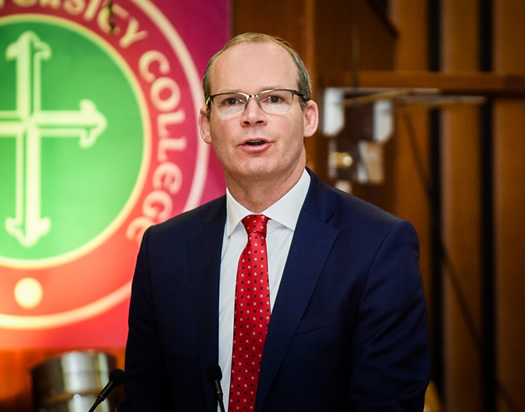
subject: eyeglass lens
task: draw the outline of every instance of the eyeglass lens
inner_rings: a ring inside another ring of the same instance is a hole
[[[283,113],[289,110],[293,102],[294,93],[289,90],[268,90],[260,93],[252,97],[258,100],[259,105],[265,112],[272,113]],[[216,95],[213,102],[218,112],[225,115],[238,113],[244,110],[250,97],[246,94],[242,93],[227,93],[227,94]]]

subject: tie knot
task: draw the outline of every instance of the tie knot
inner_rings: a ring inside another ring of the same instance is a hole
[[[242,222],[247,232],[247,233],[251,233],[256,232],[260,233],[264,236],[266,236],[267,223],[269,219],[266,215],[249,215],[242,219]]]

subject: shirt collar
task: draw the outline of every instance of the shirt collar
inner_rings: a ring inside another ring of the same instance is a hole
[[[267,216],[273,221],[281,224],[294,231],[303,204],[309,188],[311,178],[305,168],[299,181],[281,198],[261,213]],[[226,220],[226,233],[229,238],[235,228],[241,221],[244,217],[253,213],[235,200],[227,188],[226,193],[227,218]]]

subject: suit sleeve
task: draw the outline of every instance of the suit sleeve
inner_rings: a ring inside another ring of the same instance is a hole
[[[429,381],[430,365],[426,308],[418,262],[418,242],[416,233],[411,224],[405,221],[397,221],[385,235],[375,253],[362,292],[358,312],[358,320],[353,338],[352,375],[349,393],[350,402],[358,412],[385,411],[422,411],[424,407],[424,394]]]
[[[154,305],[151,292],[150,275],[148,268],[149,255],[148,251],[150,229],[144,235],[138,257],[133,281],[128,323],[129,327],[126,351],[125,368],[126,372],[125,395],[118,408],[118,412],[147,411],[170,411],[170,406],[168,379],[165,372],[165,363],[163,359],[157,327]]]

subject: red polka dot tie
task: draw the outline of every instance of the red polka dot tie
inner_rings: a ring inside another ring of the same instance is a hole
[[[248,242],[241,255],[238,267],[236,289],[234,323],[232,366],[229,405],[229,411],[247,411],[254,410],[258,379],[263,350],[270,316],[270,300],[267,264],[266,241],[266,224],[269,219],[263,215],[250,215],[241,220],[248,234]]]

